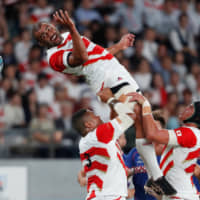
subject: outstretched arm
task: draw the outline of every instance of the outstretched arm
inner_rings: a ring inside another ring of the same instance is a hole
[[[169,142],[169,131],[166,129],[159,129],[152,115],[151,107],[148,101],[141,95],[135,92],[127,94],[133,98],[129,101],[137,101],[142,107],[142,118],[144,130],[146,138],[150,141],[155,142],[162,144],[168,144]]]
[[[67,12],[68,11],[59,10],[59,12],[56,11],[54,15],[53,16],[56,21],[63,25],[66,25],[68,28],[70,32],[72,38],[73,44],[73,50],[71,54],[69,55],[68,60],[69,65],[73,67],[77,66],[82,64],[88,60],[88,56],[85,45],[84,44],[79,33],[78,32],[75,26],[75,25],[69,16]]]
[[[135,35],[131,34],[125,34],[118,43],[115,44],[108,48],[107,49],[110,53],[114,55],[119,52],[119,51],[124,50],[129,47],[133,46],[133,44],[135,40]]]

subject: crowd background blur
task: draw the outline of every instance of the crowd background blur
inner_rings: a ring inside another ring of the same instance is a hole
[[[67,10],[74,21],[80,33],[100,45],[106,48],[118,41],[123,34],[130,32],[136,34],[136,40],[134,46],[116,55],[119,62],[125,66],[139,85],[144,94],[150,101],[154,108],[162,108],[167,122],[167,128],[175,128],[179,126],[178,114],[189,104],[196,99],[200,100],[200,34],[200,0],[58,0],[2,0],[0,4],[0,54],[3,58],[4,68],[0,78],[0,156],[5,158],[40,157],[47,158],[51,157],[62,158],[78,157],[78,146],[79,136],[73,129],[71,123],[72,113],[83,107],[89,107],[102,117],[103,121],[108,121],[110,113],[109,107],[99,102],[87,85],[82,77],[77,77],[53,71],[49,66],[45,58],[44,49],[37,45],[31,34],[33,24],[42,21],[56,23],[51,16],[54,11],[61,8]],[[131,128],[126,134],[128,143],[125,148],[126,153],[134,144],[134,132]],[[67,31],[66,27],[58,26],[62,33]]]

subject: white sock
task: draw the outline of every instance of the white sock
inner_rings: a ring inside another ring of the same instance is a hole
[[[144,138],[139,138],[141,139],[136,139],[136,148],[142,159],[144,163],[147,170],[148,175],[154,178],[152,179],[155,180],[162,176],[163,176],[161,169],[160,169],[158,164],[154,147],[151,143],[150,145],[149,142]]]

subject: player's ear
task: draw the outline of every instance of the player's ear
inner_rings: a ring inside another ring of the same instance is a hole
[[[92,128],[93,127],[93,123],[90,121],[88,121],[84,123],[85,127],[88,128]]]

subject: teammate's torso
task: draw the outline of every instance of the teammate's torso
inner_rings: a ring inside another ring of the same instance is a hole
[[[197,198],[197,192],[196,188],[192,182],[192,177],[197,160],[199,156],[200,150],[200,132],[198,129],[189,127],[195,134],[197,139],[197,143],[194,147],[190,148],[178,147],[171,147],[169,146],[165,147],[164,151],[163,151],[160,163],[160,167],[163,172],[163,175],[166,176],[167,180],[172,184],[177,191],[176,197],[177,196],[183,198],[187,198],[192,200]]]
[[[112,87],[117,85],[123,82],[128,82],[131,84],[137,85],[136,83],[126,69],[118,62],[116,58],[105,49],[100,46],[95,44],[84,37],[82,37],[82,39],[86,47],[86,48],[89,58],[84,64],[76,67],[72,67],[68,66],[64,68],[63,68],[62,72],[77,75],[81,75],[85,76],[87,81],[95,93],[99,91],[102,87]],[[61,34],[64,39],[62,44],[56,47],[51,48],[47,52],[47,57],[50,64],[51,55],[56,53],[58,51],[62,51],[69,52],[73,50],[73,45],[71,37],[68,31],[67,33]]]
[[[87,189],[88,191],[88,198],[94,190],[96,196],[112,195],[127,196],[127,179],[123,161],[120,151],[117,147],[114,140],[107,144],[97,141],[96,134],[96,130],[91,132],[85,137],[81,139],[79,145],[80,153],[82,164],[85,170],[88,183]]]

